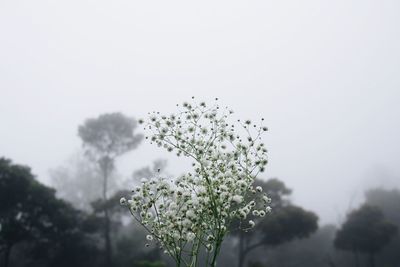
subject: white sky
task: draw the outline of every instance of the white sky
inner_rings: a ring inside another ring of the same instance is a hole
[[[330,1],[190,1],[78,0],[36,1],[0,0],[0,154],[22,164],[30,165],[41,181],[48,181],[48,170],[61,164],[81,146],[76,127],[86,118],[113,111],[121,111],[128,115],[140,117],[153,110],[174,112],[176,103],[187,100],[193,95],[206,101],[218,96],[221,102],[235,110],[237,116],[254,119],[264,117],[270,130],[265,139],[271,155],[266,177],[279,177],[294,189],[293,201],[319,213],[323,222],[336,222],[347,210],[352,198],[361,199],[364,188],[383,185],[390,187],[400,184],[400,119],[400,2],[396,0]],[[127,175],[133,170],[164,154],[149,145],[144,145],[121,160],[119,169]],[[169,158],[169,172],[177,174],[184,169],[178,159]]]

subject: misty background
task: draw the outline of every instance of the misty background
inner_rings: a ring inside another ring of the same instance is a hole
[[[82,147],[76,129],[85,119],[102,113],[118,111],[136,118],[145,117],[148,111],[175,112],[175,105],[192,97],[207,101],[219,96],[222,105],[227,105],[235,111],[237,117],[256,119],[263,117],[270,130],[264,139],[269,150],[269,164],[263,178],[278,177],[294,190],[291,200],[317,213],[322,223],[340,223],[347,211],[362,201],[365,189],[376,187],[392,188],[400,186],[399,143],[400,85],[400,3],[396,1],[215,1],[90,1],[86,0],[56,1],[6,1],[0,1],[0,120],[2,124],[0,135],[0,152],[18,163],[31,166],[40,181],[49,185],[49,170],[60,166]],[[178,159],[144,142],[136,149],[118,160],[119,174],[125,176],[159,158],[168,159],[168,172],[177,176],[187,168]]]

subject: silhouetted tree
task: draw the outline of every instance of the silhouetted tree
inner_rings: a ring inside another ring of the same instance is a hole
[[[365,195],[367,200],[365,202],[369,205],[375,206],[380,208],[384,214],[385,218],[389,221],[397,225],[398,228],[400,228],[400,189],[389,189],[377,188],[368,190]],[[379,258],[381,266],[400,266],[400,253],[398,253],[400,250],[400,236],[396,235],[393,239],[379,254]]]
[[[362,207],[348,214],[346,222],[342,226],[342,227],[337,233],[334,242],[335,247],[339,249],[350,251],[354,253],[356,265],[358,267],[359,265],[359,253],[366,253],[369,257],[369,262],[371,267],[375,267],[375,254],[379,252],[383,247],[389,243],[397,231],[397,227],[393,224],[386,221],[382,212],[379,208],[367,205],[363,205]]]
[[[8,267],[12,249],[17,245],[23,243],[27,244],[34,259],[43,259],[48,265],[42,264],[42,266],[84,266],[87,262],[84,258],[85,252],[94,252],[91,246],[86,243],[86,237],[84,232],[82,232],[84,221],[84,216],[67,203],[56,198],[54,190],[43,185],[36,180],[28,167],[14,164],[9,160],[4,158],[0,158],[0,251],[3,255],[2,266]]]
[[[267,257],[265,257],[265,251],[261,250],[253,253],[251,258],[262,260],[265,259],[265,266],[269,267],[271,266],[288,267],[292,266],[301,267],[319,267],[338,266],[343,267],[347,266],[339,263],[333,248],[333,239],[337,229],[332,225],[325,225],[320,227],[317,231],[306,238],[296,239],[278,246],[277,249],[269,250]]]
[[[261,186],[266,193],[270,196],[272,200],[271,205],[272,209],[272,213],[267,215],[258,222],[252,232],[245,234],[239,231],[239,257],[238,261],[240,267],[244,265],[245,259],[249,252],[261,246],[268,246],[273,247],[292,240],[296,238],[303,238],[307,237],[312,233],[316,231],[318,227],[317,223],[318,217],[313,213],[291,204],[287,197],[291,194],[291,190],[287,188],[283,182],[277,179],[271,179],[266,182],[258,180],[254,184]]]
[[[400,190],[396,189],[388,190],[381,188],[369,189],[365,194],[366,200],[365,202],[370,205],[378,207],[381,209],[387,219],[387,220],[400,226]]]
[[[83,142],[86,153],[88,157],[97,163],[103,179],[102,184],[102,199],[105,203],[108,198],[109,182],[110,174],[115,168],[115,162],[116,158],[137,147],[142,140],[143,136],[139,134],[133,134],[137,126],[136,121],[132,118],[127,117],[120,113],[101,114],[99,117],[86,120],[84,124],[79,126],[78,133]],[[104,205],[104,228],[105,250],[105,263],[107,267],[111,266],[112,250],[110,236],[110,217],[108,205]]]

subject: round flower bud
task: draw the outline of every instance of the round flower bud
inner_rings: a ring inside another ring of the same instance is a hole
[[[120,205],[124,206],[128,203],[127,202],[126,198],[122,197],[120,200]]]
[[[190,241],[194,240],[195,236],[196,237],[194,233],[193,232],[189,232],[187,235],[187,240]]]
[[[236,195],[232,197],[232,201],[238,203],[239,204],[243,201],[243,197],[239,195]]]
[[[251,227],[252,229],[255,225],[255,222],[253,220],[249,220],[250,229]]]

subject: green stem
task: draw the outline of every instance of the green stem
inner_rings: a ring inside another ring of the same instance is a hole
[[[218,242],[214,251],[214,253],[211,264],[211,265],[209,266],[214,267],[216,266],[216,262],[218,254],[219,254],[220,245]]]

